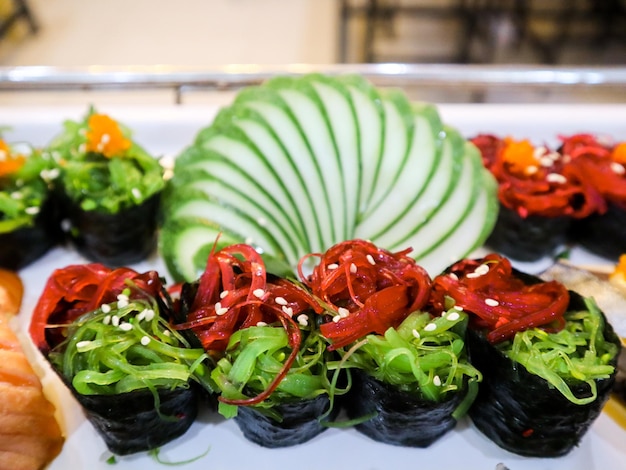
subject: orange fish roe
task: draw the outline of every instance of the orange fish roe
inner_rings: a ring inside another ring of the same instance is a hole
[[[86,151],[100,153],[109,158],[123,155],[131,146],[131,141],[124,136],[117,122],[106,115],[102,114],[93,114],[89,117],[88,124],[89,129],[86,134],[87,139],[86,146]]]
[[[622,164],[626,164],[626,142],[621,142],[616,145],[613,149],[611,155],[612,160],[618,163]]]
[[[9,147],[4,140],[0,139],[0,177],[12,174],[21,168],[24,164],[26,160],[24,156],[20,155],[12,155]]]
[[[508,137],[505,140],[506,145],[502,153],[502,160],[510,166],[510,171],[514,173],[527,174],[532,173],[532,168],[536,169],[540,162],[538,160],[535,155],[535,149],[529,140],[525,140],[517,141]]]

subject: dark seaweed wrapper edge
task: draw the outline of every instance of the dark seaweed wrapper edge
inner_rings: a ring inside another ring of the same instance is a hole
[[[62,233],[60,229],[61,215],[59,199],[51,192],[42,205],[39,213],[36,218],[33,226],[21,227],[13,231],[0,234],[0,266],[14,271],[24,268],[44,255],[53,247],[62,241]]]
[[[533,215],[523,218],[515,211],[500,204],[497,220],[493,230],[485,244],[491,248],[511,258],[521,261],[535,261],[545,256],[552,256],[559,247],[567,241],[572,218],[567,216],[553,217],[546,217]]]
[[[325,431],[327,427],[320,423],[319,418],[330,408],[330,398],[326,395],[320,395],[314,398],[292,401],[276,405],[275,409],[282,417],[282,421],[276,421],[271,417],[264,414],[253,406],[240,406],[237,415],[234,419],[245,438],[261,446],[269,448],[276,448],[297,445],[308,441]],[[336,406],[331,412],[328,419],[332,421],[337,415],[339,410]]]
[[[97,211],[85,211],[75,202],[65,198],[65,215],[69,220],[71,227],[68,236],[79,252],[91,261],[102,263],[108,266],[117,267],[141,261],[148,257],[155,249],[157,244],[157,230],[159,223],[161,200],[161,193],[156,193],[141,204],[132,206],[113,214]]]
[[[352,420],[375,413],[375,417],[354,426],[358,431],[374,440],[388,444],[424,448],[429,446],[456,426],[457,421],[452,415],[467,393],[467,388],[453,394],[444,401],[436,402],[425,400],[413,394],[401,391],[372,377],[366,371],[352,370],[353,380],[352,387],[343,401],[348,415]]]
[[[568,400],[544,379],[528,372],[522,365],[509,359],[488,342],[483,335],[470,329],[468,333],[468,350],[471,362],[483,373],[483,381],[480,385],[478,395],[469,412],[470,418],[477,429],[503,449],[526,457],[557,457],[568,454],[578,444],[593,422],[600,414],[615,382],[615,373],[609,378],[596,381],[598,392],[597,400],[587,405],[576,405]],[[570,291],[570,304],[568,311],[585,309],[584,300],[579,294]],[[605,338],[619,346],[620,341],[605,318]],[[588,396],[589,387],[582,383],[571,387],[576,396]],[[611,361],[614,366],[617,362],[617,356]],[[522,276],[532,280],[532,276]]]
[[[617,260],[621,254],[626,253],[626,233],[624,227],[626,227],[626,208],[615,203],[609,201],[607,205],[607,211],[603,214],[595,213],[586,218],[574,222],[570,231],[570,239],[593,253],[612,260]]]

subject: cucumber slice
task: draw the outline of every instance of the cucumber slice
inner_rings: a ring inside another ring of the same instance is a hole
[[[167,269],[175,282],[191,282],[197,279],[206,266],[206,261],[214,243],[217,249],[227,245],[244,242],[244,238],[238,235],[225,232],[216,224],[210,222],[203,218],[179,218],[168,221],[162,228],[159,243],[159,250],[164,260]]]
[[[391,230],[399,224],[404,224],[407,230],[411,229],[410,224],[406,224],[406,215],[418,202],[433,175],[437,170],[443,144],[443,126],[434,108],[428,105],[416,106],[414,108],[414,127],[415,131],[408,157],[404,170],[399,176],[393,189],[381,203],[359,224],[358,231],[362,237],[373,240],[381,238],[384,233]]]

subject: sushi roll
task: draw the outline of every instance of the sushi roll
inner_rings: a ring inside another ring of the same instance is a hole
[[[312,292],[322,300],[326,308],[320,328],[321,333],[330,343],[329,349],[337,351],[342,356],[338,366],[351,371],[352,381],[350,389],[342,401],[350,419],[355,421],[356,430],[377,441],[400,446],[427,447],[453,428],[472,402],[481,375],[467,360],[464,342],[464,332],[467,316],[453,306],[441,316],[434,317],[428,311],[431,288],[431,280],[427,273],[408,256],[409,251],[391,253],[363,240],[353,240],[336,244],[320,257],[310,276],[301,275]]]
[[[309,440],[327,429],[321,422],[321,417],[331,421],[335,414],[331,408],[332,384],[326,368],[327,356],[326,343],[316,330],[315,312],[322,310],[318,302],[304,289],[293,281],[267,273],[265,262],[252,246],[236,243],[211,252],[208,258],[206,269],[197,282],[185,285],[181,293],[181,316],[175,328],[194,336],[216,363],[211,375],[219,401],[218,410],[225,418],[234,418],[245,438],[264,447],[282,447],[295,445]]]
[[[107,115],[98,113],[92,108],[82,122],[66,121],[64,131],[49,144],[48,151],[57,162],[60,173],[58,189],[64,201],[63,210],[66,222],[64,226],[68,237],[81,254],[91,261],[114,267],[135,263],[142,260],[152,253],[156,247],[161,194],[164,187],[163,168],[158,161],[132,140],[129,130]]]
[[[620,341],[594,301],[567,289],[557,281],[546,281],[514,270],[508,259],[496,254],[491,254],[481,259],[460,261],[434,280],[434,296],[441,299],[450,298],[469,315],[468,345],[471,362],[484,374],[478,395],[468,414],[476,428],[500,447],[516,454],[533,457],[557,457],[569,453],[580,441],[600,412],[609,395],[615,380],[617,358],[620,351]]]
[[[184,434],[195,419],[198,410],[196,382],[205,383],[208,379],[207,356],[201,348],[192,348],[178,332],[170,328],[170,301],[156,272],[152,271],[141,274],[127,268],[110,269],[96,263],[70,266],[55,271],[49,279],[34,311],[29,331],[32,339],[82,406],[87,417],[104,440],[109,450],[115,454],[124,455],[154,449]]]
[[[492,172],[498,183],[498,194],[500,209],[495,227],[486,242],[487,246],[511,258],[522,261],[534,261],[546,256],[552,256],[560,246],[567,242],[573,220],[585,218],[595,212],[602,203],[596,192],[577,169],[568,165],[569,159],[559,152],[552,151],[544,146],[534,146],[529,140],[517,140],[482,134],[470,139],[481,152],[486,168]]]
[[[0,137],[0,267],[11,270],[18,270],[38,259],[61,240],[60,215],[57,201],[51,189],[58,172],[53,163],[46,155],[27,146],[9,145]]]
[[[580,174],[584,174],[586,179],[602,200],[603,205],[589,217],[576,221],[571,230],[571,236],[574,241],[590,251],[613,261],[617,261],[620,255],[626,252],[626,237],[624,237],[624,227],[626,223],[626,142],[617,143],[609,142],[604,142],[595,136],[587,134],[577,134],[572,136],[562,138],[562,152],[569,156],[571,166],[577,169]]]

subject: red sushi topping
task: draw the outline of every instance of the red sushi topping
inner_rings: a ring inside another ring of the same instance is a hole
[[[491,254],[481,259],[473,260],[462,260],[453,265],[448,272],[436,277],[433,282],[433,306],[437,313],[444,311],[446,296],[453,299],[456,306],[461,308],[470,315],[471,320],[476,327],[486,329],[488,342],[497,343],[511,338],[518,332],[537,327],[552,331],[559,331],[565,324],[564,316],[569,303],[569,293],[563,285],[555,281],[528,284],[514,273],[509,260],[497,254]]]
[[[527,140],[502,139],[495,136],[481,134],[470,140],[480,149],[484,164],[496,178],[499,184],[498,193],[500,202],[506,207],[517,212],[522,217],[537,215],[551,217],[566,215],[579,218],[588,216],[602,206],[602,200],[589,182],[581,176],[580,168],[568,164],[569,158],[558,152],[552,151],[545,146],[534,146]]]
[[[276,278],[267,274],[263,260],[257,251],[249,245],[239,244],[229,246],[219,251],[213,250],[209,256],[205,271],[200,277],[198,289],[184,323],[175,326],[179,329],[189,329],[193,331],[207,352],[222,351],[227,348],[231,335],[237,330],[261,324],[270,324],[278,322],[287,332],[289,344],[292,351],[279,372],[263,392],[252,398],[237,400],[218,398],[223,402],[235,405],[253,405],[266,399],[276,388],[287,373],[297,356],[301,342],[301,334],[299,324],[308,322],[307,313],[312,310],[319,313],[323,310],[317,301],[306,291],[288,280]]]
[[[97,263],[80,265],[73,265],[55,270],[49,278],[34,310],[29,329],[30,336],[35,344],[42,352],[47,353],[51,348],[65,339],[64,335],[66,326],[85,313],[98,309],[103,304],[115,302],[124,289],[129,288],[128,281],[131,280],[136,288],[131,290],[131,298],[142,296],[156,297],[160,295],[163,285],[156,270],[141,274],[129,268],[112,269]]]
[[[412,312],[423,308],[428,301],[431,289],[431,280],[427,272],[408,256],[409,250],[393,253],[377,247],[371,243],[361,240],[353,240],[337,244],[324,253],[311,254],[304,257],[299,264],[299,275],[315,296],[319,297],[326,304],[327,312],[333,312],[332,321],[325,322],[320,327],[321,334],[332,342],[331,350],[343,347],[371,333],[383,334],[389,327],[396,327]],[[311,257],[319,257],[319,262],[308,277],[303,274],[303,265]]]

